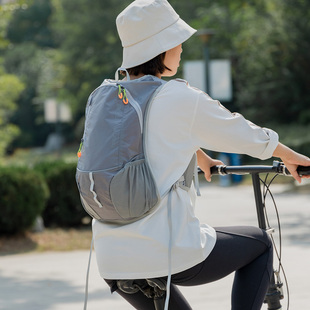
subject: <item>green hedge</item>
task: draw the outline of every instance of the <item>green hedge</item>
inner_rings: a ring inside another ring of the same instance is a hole
[[[296,125],[282,126],[276,125],[269,128],[273,128],[279,135],[280,141],[294,150],[298,152],[307,156],[310,156],[310,124],[308,125],[302,125],[294,124]]]
[[[25,167],[0,167],[0,208],[1,212],[0,221],[0,234],[13,234],[23,232],[32,226],[37,216],[40,215],[45,207],[49,193],[47,185],[42,175]]]
[[[33,168],[42,173],[48,185],[51,194],[44,211],[42,215],[44,221],[44,225],[48,227],[76,227],[82,225],[83,220],[87,215],[82,206],[80,201],[79,194],[75,180],[76,163],[66,163],[62,161],[55,161],[51,162],[43,162],[38,164]]]

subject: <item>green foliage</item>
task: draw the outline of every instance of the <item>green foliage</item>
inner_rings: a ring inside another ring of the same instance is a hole
[[[15,103],[18,97],[24,88],[24,86],[19,80],[16,76],[8,74],[2,73],[0,67],[0,134],[1,138],[0,143],[0,156],[3,156],[7,147],[15,137],[17,137],[19,133],[18,127],[13,125],[9,123],[9,119],[12,114],[16,109],[16,105]]]
[[[70,104],[74,114],[73,126],[78,127],[84,114],[85,104],[89,93],[102,82],[104,78],[113,78],[115,70],[121,64],[122,50],[115,23],[116,15],[133,0],[75,0],[31,0],[0,7],[0,51],[5,52],[4,64],[7,72],[17,75],[26,84],[26,88],[18,102],[18,109],[11,121],[22,129],[23,135],[15,141],[13,147],[42,145],[52,128],[44,124],[42,104],[46,98],[52,97]],[[232,1],[218,0],[170,0],[172,5],[184,20],[197,29],[212,28],[216,33],[209,43],[210,59],[229,58],[232,64],[234,92],[233,104],[228,105],[230,109],[236,109],[253,121],[264,126],[270,123],[299,123],[305,125],[310,122],[310,79],[309,75],[310,57],[310,7],[307,0],[236,0]],[[203,47],[197,35],[184,44],[182,56],[183,60],[203,58]],[[182,66],[178,76],[182,78]],[[67,128],[73,132],[72,127]]]
[[[197,28],[214,28],[216,32],[209,45],[212,58],[230,58],[233,66],[234,98],[235,106],[248,118],[260,124],[265,124],[270,122],[287,123],[297,123],[307,124],[310,119],[310,93],[309,88],[310,82],[308,73],[310,64],[309,56],[310,32],[309,20],[310,16],[310,9],[307,1],[277,0],[251,1],[236,0],[228,3],[224,1],[209,1],[198,8],[198,16],[193,23]]]
[[[240,53],[240,65],[238,72],[240,78],[239,83],[239,90],[237,99],[241,107],[248,115],[251,119],[267,122],[276,121],[280,123],[301,123],[305,124],[310,121],[310,96],[309,87],[310,79],[307,73],[310,68],[309,43],[310,31],[309,23],[305,21],[310,19],[309,8],[298,6],[298,2],[305,2],[303,1],[294,1],[294,5],[289,4],[290,1],[272,1],[274,6],[269,6],[269,10],[260,18],[260,22],[256,28],[261,30],[256,35],[256,41],[254,35],[255,31],[253,28],[252,33],[245,34],[248,39],[252,38],[251,45],[242,53]],[[288,18],[293,7],[295,10],[295,14]]]
[[[39,216],[43,210],[48,196],[48,188],[42,176],[38,173],[27,168],[15,167],[0,167],[0,204],[1,208],[0,225],[0,234],[13,234],[23,232],[32,226],[37,216]]]
[[[36,165],[34,169],[42,173],[46,180],[51,194],[46,207],[42,215],[45,225],[49,227],[53,226],[62,227],[73,227],[82,225],[82,221],[87,215],[82,206],[80,201],[79,194],[75,180],[76,163],[66,163],[62,161],[55,161],[51,162],[42,162]]]
[[[9,41],[5,38],[6,30],[8,21],[11,15],[11,11],[10,10],[9,11],[7,6],[0,6],[0,51],[4,49],[9,45]]]
[[[11,122],[20,128],[23,134],[13,141],[11,148],[21,147],[40,146],[45,143],[46,138],[53,128],[48,124],[44,124],[43,113],[43,102],[38,100],[39,92],[39,84],[42,79],[43,71],[45,67],[46,54],[48,54],[48,49],[56,46],[50,26],[50,19],[52,15],[52,7],[50,1],[42,0],[34,0],[20,5],[16,4],[7,25],[5,35],[6,39],[9,43],[5,49],[4,66],[6,71],[19,77],[24,83],[26,87],[17,101],[18,108],[11,118]]]
[[[4,65],[7,71],[19,77],[24,83],[26,87],[19,97],[17,102],[18,108],[12,116],[10,120],[20,128],[23,134],[18,137],[13,143],[13,147],[23,147],[36,146],[44,144],[47,135],[50,131],[50,126],[49,126],[43,122],[43,103],[37,101],[38,93],[38,84],[41,80],[42,76],[42,71],[44,67],[45,51],[39,50],[34,43],[28,42],[11,46],[5,58]]]
[[[16,6],[14,5],[2,5],[0,8],[0,138],[1,136],[0,144],[0,158],[4,154],[8,146],[14,138],[18,137],[19,131],[18,127],[10,123],[10,118],[14,112],[17,108],[16,103],[19,96],[23,90],[24,86],[17,76],[12,74],[8,74],[4,71],[3,64],[3,51],[9,46],[9,42],[5,36],[7,26],[14,10]]]
[[[34,42],[37,46],[46,47],[54,47],[54,42],[51,30],[49,24],[49,20],[52,14],[52,8],[51,4],[49,0],[34,0],[30,6],[26,5],[18,6],[14,11],[12,19],[9,24],[7,28],[7,36],[8,40],[14,44],[19,44],[25,42]]]
[[[53,24],[60,47],[62,55],[62,61],[65,65],[67,69],[63,84],[66,91],[61,94],[71,103],[75,116],[76,122],[84,113],[84,109],[89,93],[102,82],[104,78],[110,77],[114,77],[115,70],[121,65],[121,61],[122,53],[120,41],[117,34],[115,22],[115,18],[120,11],[132,1],[114,0],[94,0],[90,3],[85,0],[54,0],[55,11]]]
[[[274,124],[274,126],[272,126],[277,132],[279,135],[281,143],[282,142],[298,152],[305,155],[310,156],[310,125],[294,124],[296,125],[284,125]]]
[[[41,53],[40,58],[42,63],[45,65],[41,67],[40,76],[37,82],[37,86],[38,94],[36,101],[40,102],[44,102],[45,98],[52,98],[61,97],[61,95],[64,90],[64,77],[66,73],[66,67],[61,63],[62,59],[62,55],[59,49],[48,49]]]

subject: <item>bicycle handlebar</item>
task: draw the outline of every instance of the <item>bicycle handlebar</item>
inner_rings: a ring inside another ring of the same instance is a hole
[[[278,161],[274,161],[272,166],[260,165],[249,165],[235,166],[231,166],[219,165],[211,167],[211,174],[214,175],[219,175],[236,174],[241,175],[245,174],[266,173],[275,173],[284,175],[289,176],[291,175],[287,168],[286,168],[284,164]],[[297,171],[300,177],[301,176],[310,175],[310,166],[299,166],[297,170]]]

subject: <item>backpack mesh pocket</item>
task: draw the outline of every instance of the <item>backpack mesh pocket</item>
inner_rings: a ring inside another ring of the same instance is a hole
[[[157,204],[159,197],[153,176],[149,168],[144,159],[140,159],[126,164],[112,179],[110,185],[110,194],[111,200],[116,210],[122,218],[130,220],[130,219],[143,217],[145,215]]]

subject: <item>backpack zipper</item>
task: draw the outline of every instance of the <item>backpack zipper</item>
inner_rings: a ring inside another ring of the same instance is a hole
[[[80,159],[82,153],[81,152],[83,145],[84,140],[82,137],[81,141],[77,154],[77,155]]]
[[[110,82],[110,85],[112,85],[116,87],[118,87],[119,91],[118,92],[118,98],[123,101],[124,104],[126,104],[130,103],[131,105],[135,110],[138,116],[139,122],[140,123],[141,135],[143,132],[143,115],[142,110],[139,104],[132,96],[128,90],[127,90],[120,84],[112,82]],[[106,86],[106,84],[102,84],[94,90],[90,96],[92,96],[92,95],[98,88]]]
[[[123,102],[125,104],[131,103],[130,104],[135,110],[138,116],[139,122],[140,123],[141,135],[143,132],[143,115],[142,110],[139,104],[132,96],[129,91],[125,89],[122,85],[118,84],[117,84],[119,89],[118,96]]]

